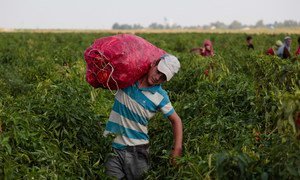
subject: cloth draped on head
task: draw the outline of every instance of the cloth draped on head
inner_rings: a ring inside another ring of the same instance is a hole
[[[289,51],[290,49],[290,44],[288,44],[288,41],[292,38],[288,36],[287,35],[284,39],[284,43],[285,47],[287,47]]]
[[[210,48],[210,50],[209,51],[205,49],[204,56],[213,56],[214,54],[213,45],[212,47],[212,42],[211,41],[207,39],[208,40],[205,40],[203,44],[204,48],[206,47],[204,46],[209,46]]]
[[[274,46],[272,47],[276,50],[283,45],[283,44],[281,40],[277,40]]]

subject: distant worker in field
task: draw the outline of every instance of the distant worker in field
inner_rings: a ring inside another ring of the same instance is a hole
[[[277,52],[279,47],[281,47],[283,45],[282,41],[278,40],[277,40],[274,46],[273,46],[266,51],[266,54],[269,55],[276,55]]]
[[[104,135],[115,134],[115,137],[112,145],[114,153],[108,160],[105,165],[106,167],[106,174],[117,179],[143,179],[143,174],[149,170],[149,145],[148,124],[150,119],[154,116],[156,112],[161,111],[165,117],[169,119],[172,125],[173,133],[172,162],[176,164],[173,158],[181,156],[182,148],[183,129],[181,120],[171,104],[167,93],[161,86],[161,84],[169,80],[179,71],[180,63],[176,57],[168,54],[165,54],[158,60],[152,63],[149,72],[134,84],[118,91],[115,97],[115,101],[105,129]]]
[[[210,56],[214,56],[214,52],[212,42],[209,40],[205,40],[203,44],[203,47],[198,48],[194,48],[189,51],[192,52],[193,52],[202,56],[208,57]]]
[[[298,37],[298,48],[295,54],[298,58],[300,55],[300,37]]]
[[[291,46],[292,41],[291,37],[287,36],[284,39],[283,45],[278,49],[277,54],[277,55],[283,59],[291,58],[290,48]]]
[[[254,50],[253,40],[252,36],[247,36],[246,39],[247,46],[248,50],[253,49]]]

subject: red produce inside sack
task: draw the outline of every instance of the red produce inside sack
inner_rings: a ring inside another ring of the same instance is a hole
[[[147,73],[150,68],[152,62],[159,59],[166,51],[161,50],[142,38],[134,35],[124,34],[119,35],[111,36],[98,39],[88,48],[86,50],[84,54],[85,60],[87,64],[86,77],[87,82],[91,85],[96,88],[100,87],[115,90],[124,88],[129,86],[133,84],[144,75]]]

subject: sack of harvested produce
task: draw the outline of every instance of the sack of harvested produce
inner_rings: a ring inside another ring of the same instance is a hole
[[[130,86],[147,73],[150,68],[152,62],[159,59],[165,52],[144,39],[140,37],[134,35],[126,34],[121,34],[119,35],[111,36],[98,39],[89,47],[86,50],[84,54],[85,60],[87,64],[86,75],[86,79],[89,84],[96,88],[100,87],[107,88],[112,90],[121,89]]]

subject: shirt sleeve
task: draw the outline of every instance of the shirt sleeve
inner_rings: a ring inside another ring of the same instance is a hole
[[[175,110],[174,109],[170,101],[168,96],[166,95],[165,94],[163,99],[158,106],[161,111],[164,115],[165,119],[166,118],[172,114],[173,114]]]

